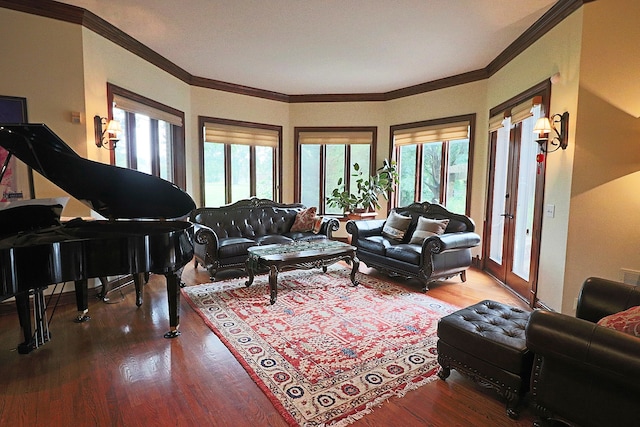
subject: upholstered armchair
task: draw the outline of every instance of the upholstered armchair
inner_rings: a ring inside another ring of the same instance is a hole
[[[531,380],[532,399],[543,419],[541,426],[549,419],[558,419],[586,427],[619,426],[639,425],[640,419],[640,338],[596,323],[605,317],[640,305],[640,287],[598,278],[589,278],[584,282],[578,302],[576,317],[548,311],[538,310],[532,313],[526,329],[526,346],[536,354]]]

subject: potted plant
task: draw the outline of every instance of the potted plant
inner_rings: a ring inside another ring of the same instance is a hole
[[[381,208],[379,201],[380,194],[387,200],[387,193],[393,189],[398,179],[398,175],[396,162],[385,159],[382,166],[378,169],[374,175],[365,177],[358,163],[354,163],[353,168],[355,172],[352,176],[355,177],[356,189],[355,193],[351,193],[341,178],[337,181],[337,187],[332,190],[331,195],[326,199],[329,206],[342,208],[344,215],[359,216],[375,216],[375,211]]]

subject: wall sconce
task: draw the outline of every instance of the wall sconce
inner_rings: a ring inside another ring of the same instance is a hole
[[[542,117],[537,120],[533,130],[533,132],[539,135],[539,138],[535,140],[540,146],[541,152],[548,153],[556,151],[561,148],[566,149],[568,145],[568,128],[569,112],[564,112],[562,115],[558,114],[554,114],[550,118]],[[543,134],[550,134],[551,132],[555,133],[555,136],[542,137]],[[555,125],[559,123],[560,130]],[[550,149],[550,145],[556,147]]]
[[[107,117],[94,116],[95,134],[95,142],[97,147],[103,147],[110,150],[115,150],[116,144],[119,140],[119,133],[123,131],[118,120],[113,120],[107,121]]]

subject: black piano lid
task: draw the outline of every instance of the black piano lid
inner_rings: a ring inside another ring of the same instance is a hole
[[[110,219],[172,219],[186,217],[195,207],[195,203],[189,195],[178,187],[163,179],[133,170],[89,160],[81,157],[44,124],[0,124],[0,145],[56,185],[104,217]]]

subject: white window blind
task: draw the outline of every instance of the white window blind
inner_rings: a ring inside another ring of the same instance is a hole
[[[116,94],[113,97],[114,106],[119,109],[133,113],[137,113],[145,115],[153,119],[164,121],[176,126],[183,127],[183,122],[182,117],[178,116],[167,111],[161,110],[153,107],[121,96]]]
[[[491,132],[496,131],[504,126],[503,121],[504,123],[505,116],[504,118],[504,113],[497,114],[499,115],[494,116],[489,119],[489,132]]]
[[[204,136],[205,142],[216,143],[234,144],[239,145],[248,145],[278,147],[278,132],[273,130],[258,128],[219,124],[215,123],[205,123]]]
[[[535,96],[511,108],[511,109],[490,118],[489,123],[489,131],[494,131],[502,126],[493,127],[498,119],[502,123],[501,117],[511,117],[511,124],[516,124],[533,115],[532,111],[534,107],[539,106],[542,102],[542,96]]]
[[[459,122],[428,126],[410,129],[394,131],[394,146],[400,146],[444,141],[459,140],[469,138],[469,121]]]
[[[355,144],[372,144],[373,140],[373,132],[364,132],[356,131],[352,132],[346,131],[331,131],[327,132],[300,132],[299,137],[299,144],[317,144],[321,145],[338,144],[344,145]]]

